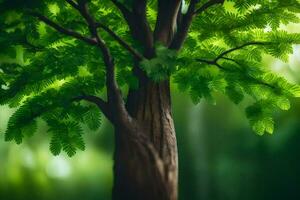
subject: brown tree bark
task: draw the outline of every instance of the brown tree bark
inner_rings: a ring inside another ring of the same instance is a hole
[[[133,120],[129,120],[129,124],[119,124],[115,125],[115,146],[114,186],[113,193],[113,200],[177,200],[178,180],[178,161],[176,137],[175,132],[172,115],[169,79],[156,84],[152,81],[140,70],[139,66],[135,66],[135,74],[139,79],[139,90],[130,90],[127,99],[126,106],[128,113]],[[149,44],[144,41],[150,41],[151,45],[145,45],[145,57],[149,59],[155,57],[153,41],[158,41],[168,47],[173,39],[176,23],[181,3],[181,0],[172,1],[170,0],[158,2],[158,15],[153,37],[146,19],[145,10],[146,1],[136,1],[136,5],[139,9],[133,10],[133,15],[139,16],[138,18],[143,19],[142,23],[145,26],[139,26],[138,30],[144,30],[144,33],[135,30],[136,23],[130,23],[133,19],[127,18],[134,37],[142,43]],[[136,12],[138,10],[143,12]]]
[[[127,108],[131,115],[135,120],[127,124],[120,124],[115,127],[115,147],[115,155],[113,199],[116,200],[177,200],[177,179],[178,167],[176,139],[171,110],[170,90],[169,81],[165,81],[160,83],[155,83],[149,80],[144,80],[144,82],[138,90],[129,92],[127,103]]]

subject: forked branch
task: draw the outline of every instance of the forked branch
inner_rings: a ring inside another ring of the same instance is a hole
[[[117,120],[124,120],[122,121],[128,120],[129,115],[128,114],[126,110],[125,105],[115,77],[115,67],[114,60],[111,54],[109,49],[105,43],[105,42],[98,33],[97,30],[97,24],[94,19],[92,15],[90,14],[87,1],[82,0],[79,4],[78,2],[78,7],[76,8],[88,24],[88,27],[92,36],[96,38],[97,44],[102,53],[103,59],[105,65],[106,71],[106,83],[107,91],[108,105],[110,109],[110,111],[114,113],[113,117],[115,117],[110,121],[114,122]]]
[[[215,5],[224,3],[224,0],[210,0],[206,3],[201,6],[200,8],[196,9],[198,3],[199,5],[200,1],[201,0],[191,0],[189,5],[187,13],[182,16],[179,24],[178,25],[178,29],[170,46],[171,49],[179,50],[182,46],[187,36],[188,32],[189,29],[195,16],[200,14],[207,10],[209,8]]]
[[[123,5],[123,4],[116,0],[111,0],[112,3],[119,9],[123,16],[127,24],[134,39],[135,39],[142,44],[145,48],[145,50],[144,55],[147,57],[151,57],[153,53],[153,36],[152,31],[149,24],[146,16],[147,0],[133,0],[132,6],[130,10]]]
[[[144,59],[143,55],[142,55],[136,50],[131,46],[124,40],[120,37],[113,31],[110,28],[99,22],[98,23],[97,21],[96,26],[99,27],[105,31],[113,38],[122,46],[138,60],[142,60]]]
[[[217,62],[221,59],[227,60],[233,62],[240,67],[242,67],[242,64],[236,60],[232,58],[224,57],[226,55],[236,50],[242,49],[243,48],[247,46],[254,45],[258,45],[269,44],[266,42],[249,42],[247,43],[246,43],[237,47],[227,50],[220,54],[217,58],[213,60],[209,60],[198,58],[197,57],[196,61],[208,64],[209,65],[213,65],[224,71],[229,72],[235,72],[235,70],[231,70],[227,68],[224,67]],[[260,84],[268,87],[273,89],[276,88],[272,85],[262,80],[255,79],[253,78],[257,84]]]
[[[196,6],[199,1],[200,0],[191,0],[187,13],[181,16],[181,20],[180,20],[178,25],[178,29],[170,46],[171,49],[179,50],[184,42],[186,37],[187,37],[188,31],[191,25],[193,19]],[[181,14],[181,7],[179,11]]]
[[[227,71],[229,70],[225,68],[219,64],[215,61],[213,60],[209,60],[198,58],[194,60],[196,60],[196,61],[208,64],[208,65],[212,65],[216,66],[221,69],[225,71]]]
[[[137,51],[132,47],[125,41],[121,38],[112,30],[111,29],[100,22],[95,22],[92,17],[88,11],[87,4],[87,2],[84,2],[76,3],[72,0],[64,0],[68,3],[74,8],[79,11],[79,12],[84,18],[87,22],[89,26],[91,34],[93,35],[97,35],[97,33],[96,32],[98,27],[102,28],[105,31],[110,35],[122,46],[130,53],[136,58],[139,60],[143,60],[143,56],[138,53],[140,52]],[[116,3],[119,5],[119,4],[117,1]]]
[[[176,31],[178,14],[180,10],[182,4],[182,0],[158,0],[157,17],[154,32],[154,38],[156,42],[159,42],[167,46],[169,46],[171,43],[174,37]]]
[[[208,60],[200,58],[196,59],[197,61],[204,62],[208,64],[217,64],[217,63],[220,59],[224,59],[237,62],[233,59],[226,57],[225,56],[235,51],[240,50],[248,46],[263,45],[273,44],[270,42],[254,41],[251,42],[248,42],[241,45],[227,50],[218,55],[215,59],[211,60]]]
[[[209,64],[209,65],[213,65],[217,66],[222,69],[223,67],[218,64],[218,62],[220,59],[224,59],[227,60],[232,61],[238,64],[239,63],[235,60],[231,58],[225,57],[227,55],[233,52],[244,48],[248,46],[259,45],[264,45],[271,44],[271,42],[253,41],[252,42],[248,42],[233,48],[227,50],[223,52],[214,59],[212,60],[208,60],[200,58],[197,58],[196,61],[197,61]]]

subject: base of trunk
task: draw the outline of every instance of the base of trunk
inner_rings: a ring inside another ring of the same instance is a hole
[[[177,182],[178,172],[177,149],[175,132],[171,112],[171,106],[169,92],[169,85],[167,81],[159,84],[151,82],[147,82],[140,90],[133,92],[128,100],[128,108],[136,121],[132,124],[124,126],[115,127],[116,134],[115,135],[116,144],[115,155],[113,199],[118,200],[177,200]]]

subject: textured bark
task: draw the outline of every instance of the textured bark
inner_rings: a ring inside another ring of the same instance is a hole
[[[114,174],[115,178],[113,196],[113,200],[141,200],[177,200],[177,174],[178,168],[176,138],[171,111],[170,90],[168,81],[160,83],[154,83],[145,79],[139,90],[129,92],[127,104],[127,108],[132,117],[135,119],[132,123],[116,126],[116,138],[115,161]]]
[[[130,90],[127,98],[126,109],[130,118],[126,124],[119,123],[115,123],[115,156],[114,177],[113,200],[177,200],[178,170],[178,161],[176,137],[172,116],[171,105],[169,80],[158,83],[151,81],[140,69],[136,61],[134,69],[134,74],[139,78],[139,90]],[[158,41],[166,46],[170,46],[176,30],[176,24],[180,10],[181,0],[170,1],[170,0],[158,1],[158,15],[153,37],[145,16],[145,1],[137,1],[132,13],[123,13],[129,23],[133,36],[145,46],[144,56],[149,59],[155,57],[155,53],[153,53],[153,42]],[[139,23],[130,23],[139,21],[141,20],[142,27]]]

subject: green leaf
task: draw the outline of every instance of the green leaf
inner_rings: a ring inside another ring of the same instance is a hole
[[[289,99],[288,99],[284,97],[279,97],[276,102],[277,106],[282,110],[289,110],[290,108],[290,103]]]
[[[47,123],[50,127],[48,131],[52,133],[52,138],[50,144],[50,148],[51,152],[55,155],[58,155],[61,151],[62,150],[66,152],[69,157],[73,156],[76,154],[76,150],[78,149],[83,151],[85,148],[85,146],[82,135],[83,133],[81,126],[76,122],[72,121],[61,121],[57,120],[54,115],[54,119],[53,117],[48,118]]]
[[[264,136],[265,129],[265,125],[263,121],[258,121],[252,124],[253,131],[257,133],[257,134],[262,136],[263,134]]]
[[[71,144],[67,142],[63,142],[62,145],[63,149],[67,154],[70,158],[71,157],[75,155],[76,153],[76,147]]]
[[[298,85],[294,85],[290,88],[289,89],[289,90],[294,97],[300,97],[300,86]]]
[[[33,121],[26,125],[22,128],[22,133],[26,136],[30,137],[31,136],[36,132],[37,128],[37,124],[36,120],[33,120]]]
[[[265,131],[270,134],[273,134],[274,128],[274,122],[272,118],[266,118],[265,117],[264,122]]]
[[[153,58],[149,60],[147,59],[142,60],[140,63],[141,68],[145,71],[150,78],[157,82],[168,79],[172,73],[176,72],[176,66],[179,64],[175,61],[177,60],[177,55],[176,51],[172,50],[169,49],[161,45],[157,45],[156,48],[156,57]]]
[[[55,132],[52,136],[50,143],[50,150],[52,154],[56,156],[60,154],[62,149],[62,146],[59,135],[58,134],[57,132],[55,135]]]
[[[84,120],[85,124],[89,127],[88,128],[94,131],[96,131],[101,125],[101,114],[99,110],[100,109],[94,106],[93,106],[91,107],[90,107],[89,111],[84,114]]]
[[[226,94],[231,100],[232,101],[236,104],[239,104],[244,98],[244,94],[240,87],[239,87],[230,86],[226,87]]]
[[[210,89],[216,91],[223,93],[225,93],[225,91],[227,87],[227,83],[224,78],[220,77],[218,77],[214,78],[211,82],[210,80],[209,87]]]

